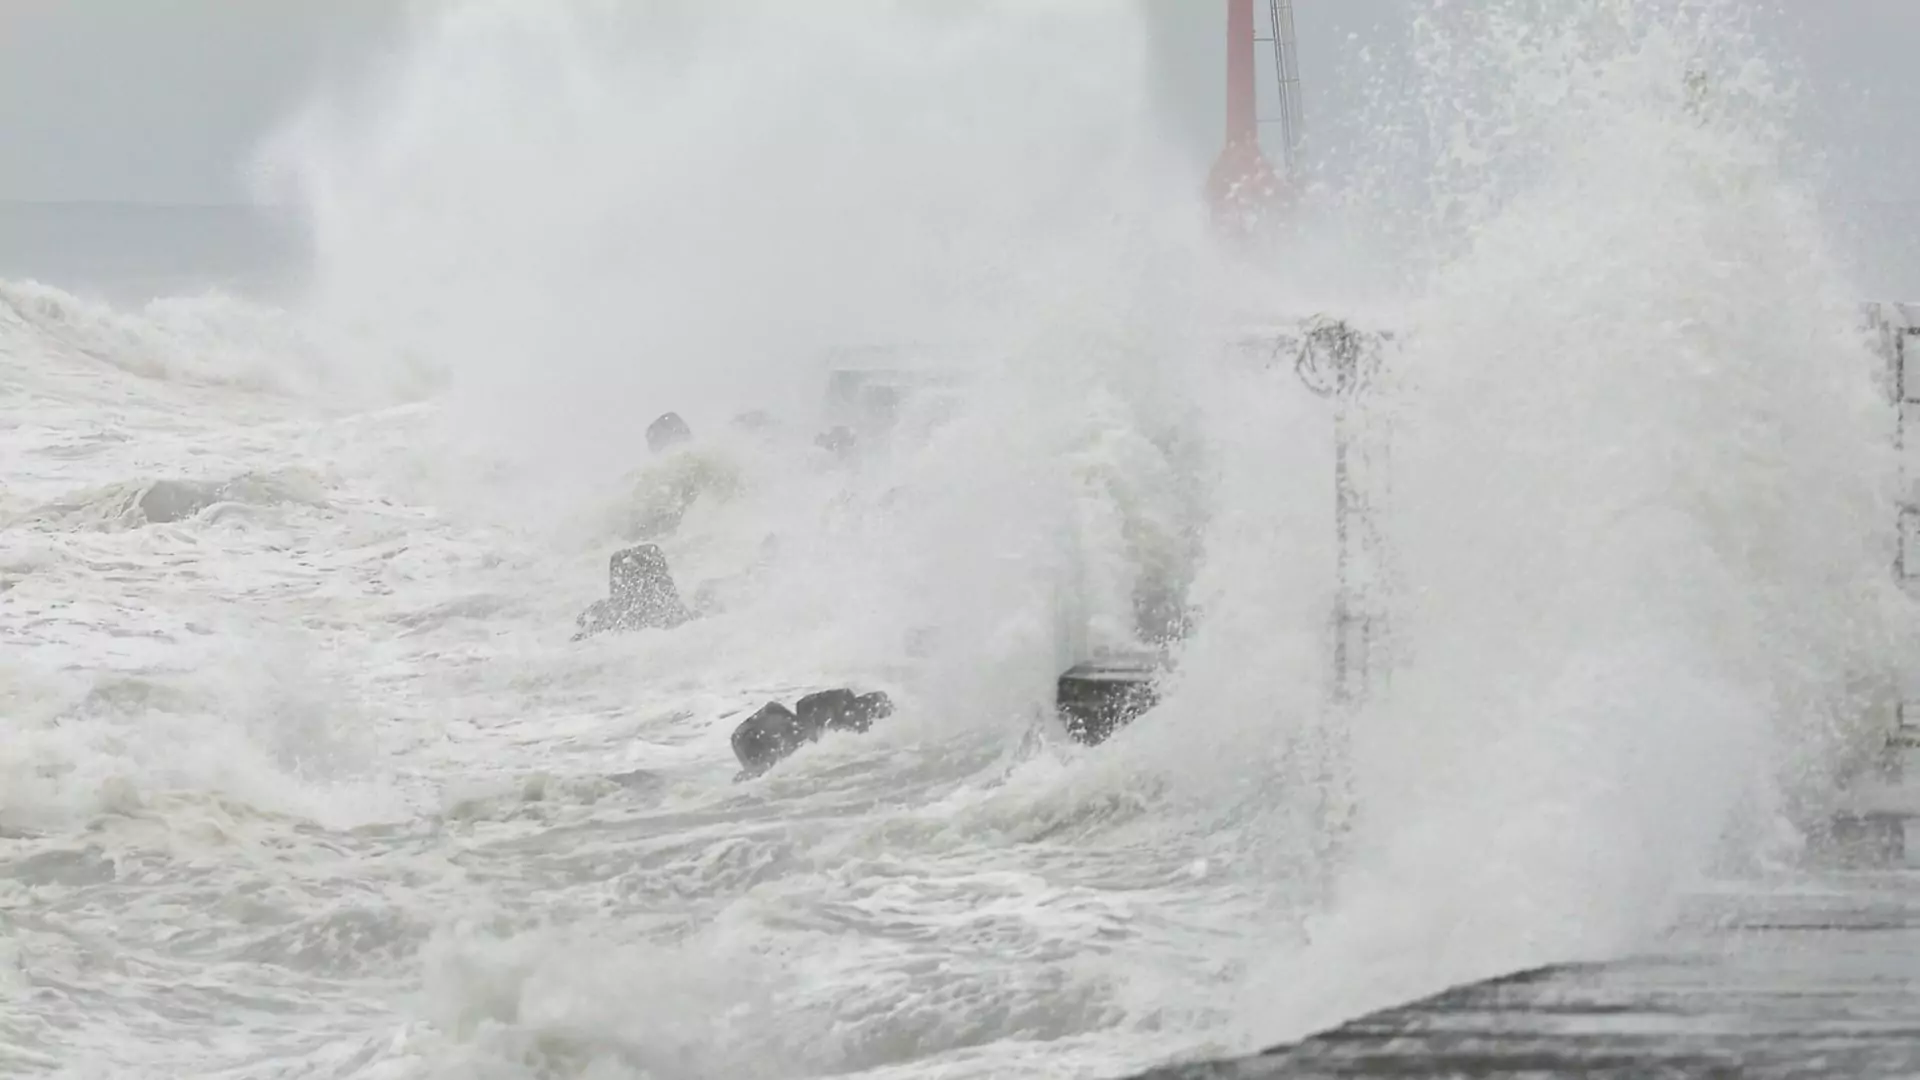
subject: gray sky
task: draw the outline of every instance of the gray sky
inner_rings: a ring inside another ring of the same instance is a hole
[[[388,38],[403,0],[0,0],[0,199],[222,202],[245,198],[236,166],[262,131],[291,108],[318,73],[363,61]],[[1910,42],[1920,40],[1920,0],[1794,0],[1796,27],[1776,19],[1773,31],[1789,36],[1817,91],[1815,137],[1837,173],[1834,195],[1842,200],[1920,200],[1920,159],[1905,119],[1920,110],[1920,81],[1910,68]],[[1182,119],[1200,153],[1218,141],[1221,0],[1139,0],[1152,10],[1170,106]],[[1353,49],[1403,30],[1412,0],[1296,0],[1310,128],[1337,124],[1346,108],[1339,76]]]
[[[380,42],[402,0],[0,0],[0,199],[67,201],[226,202],[245,197],[235,169],[257,137],[295,104],[318,71],[353,62]]]

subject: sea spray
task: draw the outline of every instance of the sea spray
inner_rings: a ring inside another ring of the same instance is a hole
[[[1884,732],[1861,684],[1887,686],[1910,642],[1909,610],[1889,577],[1895,469],[1876,359],[1860,334],[1852,290],[1830,255],[1810,198],[1785,161],[1779,109],[1757,60],[1695,46],[1719,23],[1646,4],[1604,4],[1575,16],[1514,2],[1464,14],[1435,4],[1416,52],[1436,158],[1430,202],[1437,267],[1405,314],[1406,341],[1379,406],[1392,414],[1395,494],[1385,516],[1398,576],[1393,630],[1404,651],[1389,690],[1354,720],[1351,766],[1361,814],[1329,906],[1309,924],[1315,943],[1253,983],[1248,1008],[1266,1038],[1304,1030],[1362,1007],[1517,965],[1628,949],[1660,925],[1678,890],[1751,854],[1781,814],[1814,829],[1836,781]]]

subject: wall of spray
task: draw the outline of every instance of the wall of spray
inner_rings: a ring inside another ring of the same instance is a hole
[[[1057,674],[1051,627],[1061,580],[1086,582],[1090,627],[1112,627],[1130,588],[1129,544],[1158,542],[1188,558],[1198,622],[1164,706],[1079,766],[1079,784],[1151,794],[1165,834],[1218,836],[1251,877],[1312,883],[1274,922],[1310,931],[1247,981],[1245,1019],[1262,1039],[1380,1000],[1540,958],[1623,948],[1658,928],[1674,895],[1705,875],[1787,856],[1860,749],[1862,702],[1912,650],[1908,610],[1888,578],[1893,467],[1873,353],[1857,330],[1856,290],[1834,251],[1786,131],[1792,105],[1733,3],[1424,4],[1406,52],[1360,59],[1372,98],[1347,155],[1284,233],[1284,261],[1207,246],[1195,174],[1160,138],[1142,17],[1093,3],[995,4],[955,13],[876,5],[800,15],[779,5],[467,7],[421,24],[403,62],[365,94],[316,107],[277,148],[322,250],[316,305],[341,320],[386,325],[449,374],[452,427],[508,462],[509,514],[572,498],[627,462],[644,421],[669,406],[706,425],[749,403],[804,416],[822,374],[802,359],[829,343],[911,336],[967,342],[976,393],[959,416],[877,470],[845,481],[846,501],[785,503],[770,525],[800,557],[769,578],[731,652],[840,667],[886,655],[915,624],[943,626],[943,725],[1009,724]],[[1331,555],[1328,416],[1287,370],[1218,363],[1223,325],[1260,310],[1364,312],[1403,337],[1374,406],[1394,441],[1394,496],[1382,522],[1396,561],[1391,600],[1400,648],[1391,690],[1354,718],[1324,708]],[[1699,70],[1714,89],[1703,103],[1685,89]]]

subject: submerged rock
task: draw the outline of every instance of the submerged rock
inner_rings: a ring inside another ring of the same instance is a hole
[[[242,474],[223,480],[156,479],[114,484],[82,491],[32,509],[6,523],[31,523],[114,530],[189,522],[212,510],[231,506],[260,507],[294,504],[319,508],[327,505],[323,480],[303,469],[283,469],[267,472]]]
[[[681,600],[664,555],[656,545],[646,544],[616,552],[609,560],[609,598],[591,604],[577,619],[579,630],[574,641],[607,631],[628,631],[653,628],[670,629],[690,620],[691,615]]]
[[[652,461],[629,474],[630,492],[612,525],[629,541],[659,540],[675,533],[694,503],[704,496],[710,501],[726,501],[738,494],[743,484],[737,464],[716,448],[695,446],[693,430],[679,414],[668,411],[647,427],[646,438]]]
[[[263,506],[281,503],[324,504],[321,481],[302,470],[295,469],[261,474],[247,473],[222,481],[155,480],[143,486],[131,506],[147,524],[170,524],[192,519],[210,508],[224,504]]]
[[[229,484],[159,480],[149,485],[137,498],[136,507],[146,522],[152,524],[169,524],[189,519],[211,506],[225,499]]]
[[[677,531],[689,510],[703,497],[723,503],[739,494],[743,484],[737,465],[721,454],[689,447],[662,452],[659,460],[639,471],[632,481],[632,487],[624,513],[624,520],[616,526],[627,539],[638,541],[661,539]]]
[[[812,693],[800,698],[791,710],[779,702],[771,702],[741,724],[732,735],[732,747],[743,769],[735,780],[744,780],[760,775],[804,745],[817,741],[827,731],[866,733],[874,721],[893,714],[890,697],[881,690],[859,695],[849,689],[838,688]]]
[[[827,451],[837,458],[843,458],[852,453],[857,440],[854,432],[846,426],[836,426],[817,436],[814,441],[815,446]]]

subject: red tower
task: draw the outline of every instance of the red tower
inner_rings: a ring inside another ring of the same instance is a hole
[[[1255,51],[1256,37],[1253,0],[1227,0],[1226,124],[1224,146],[1208,177],[1208,196],[1216,222],[1234,234],[1246,233],[1257,220],[1281,206],[1285,189],[1281,178],[1261,150],[1256,102]],[[1276,59],[1282,56],[1279,46],[1284,40],[1290,50],[1290,27],[1275,29]],[[1283,98],[1289,88],[1285,68],[1279,74]],[[1276,22],[1281,18],[1279,5],[1273,5]],[[1283,110],[1292,106],[1284,99]]]

